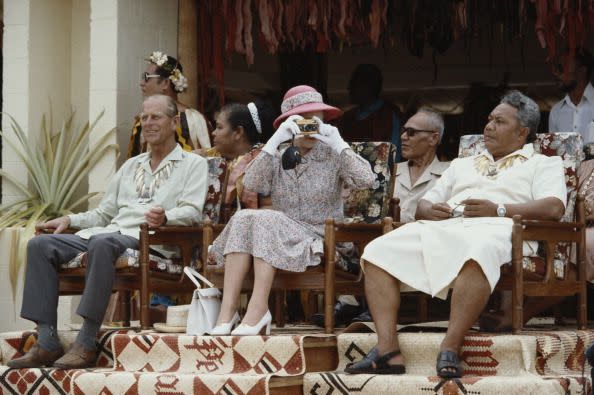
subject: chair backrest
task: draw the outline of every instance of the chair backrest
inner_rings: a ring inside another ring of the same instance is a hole
[[[578,133],[545,133],[541,134],[537,134],[537,139],[533,144],[536,152],[549,156],[560,156],[563,161],[568,196],[567,197],[567,205],[565,213],[561,220],[564,222],[572,221],[574,218],[578,184],[577,173],[577,169],[584,158],[582,136]],[[465,135],[460,138],[459,157],[465,157],[477,154],[484,150],[485,147],[482,134],[478,135]]]
[[[344,216],[355,222],[378,223],[387,215],[390,197],[390,183],[391,179],[390,158],[396,148],[391,142],[351,142],[350,145],[353,151],[370,162],[372,170],[376,177],[374,188],[362,190],[347,190],[343,193],[344,203]]]
[[[214,224],[219,223],[221,216],[221,206],[224,194],[223,193],[223,189],[227,165],[225,159],[221,157],[213,157],[207,158],[208,164],[208,190],[203,212],[203,220],[209,220]]]

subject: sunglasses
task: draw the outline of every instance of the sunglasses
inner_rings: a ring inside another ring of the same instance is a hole
[[[415,134],[423,132],[430,133],[438,133],[437,131],[427,130],[423,130],[417,129],[410,127],[405,127],[401,128],[401,135],[405,134],[406,133],[409,137],[413,137]]]
[[[156,74],[150,74],[147,72],[143,72],[141,75],[141,79],[146,83],[148,82],[150,78],[157,78],[161,77],[160,75]]]

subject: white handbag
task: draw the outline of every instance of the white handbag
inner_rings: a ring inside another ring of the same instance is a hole
[[[193,335],[203,335],[209,333],[215,325],[221,308],[221,298],[222,294],[220,290],[213,285],[210,281],[200,274],[193,268],[186,266],[183,271],[188,277],[197,287],[193,294],[188,315],[186,333]],[[208,288],[202,288],[201,281],[210,287]]]

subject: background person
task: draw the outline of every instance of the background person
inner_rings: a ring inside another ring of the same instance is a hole
[[[586,48],[577,48],[573,56],[568,52],[562,56],[554,72],[558,87],[566,94],[564,98],[553,106],[549,116],[549,132],[576,132],[582,135],[584,143],[594,143],[594,89],[590,81],[594,67],[594,57]]]
[[[392,142],[396,147],[395,161],[399,162],[401,157],[400,122],[400,112],[398,108],[380,97],[383,83],[383,77],[380,69],[375,64],[359,64],[351,75],[348,87],[350,102],[356,106],[347,111],[336,123],[339,128],[343,137],[346,141],[383,141]]]
[[[188,86],[188,81],[182,73],[183,67],[176,58],[167,55],[159,51],[155,51],[146,59],[148,64],[141,76],[140,85],[143,97],[159,94],[168,96],[174,100],[178,108],[180,121],[177,130],[176,140],[185,151],[211,147],[208,123],[202,114],[196,110],[188,107],[184,104],[178,101],[178,94],[186,90]],[[141,132],[143,127],[137,115],[132,131],[128,148],[128,158],[135,156],[147,150],[147,145]]]

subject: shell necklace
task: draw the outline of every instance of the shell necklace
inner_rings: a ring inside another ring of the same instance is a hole
[[[136,168],[134,179],[138,196],[138,201],[141,203],[146,203],[151,202],[156,191],[171,175],[176,166],[174,161],[170,161],[160,169],[157,172],[150,183],[146,184],[146,171],[139,161]]]

